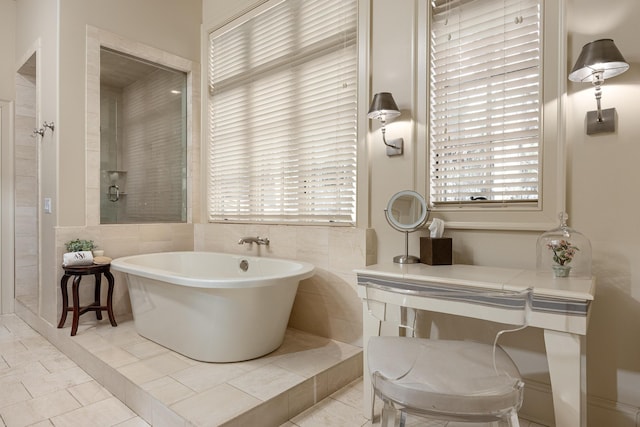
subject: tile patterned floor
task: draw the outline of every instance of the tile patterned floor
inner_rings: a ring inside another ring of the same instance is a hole
[[[43,332],[64,354],[15,315],[0,316],[0,426],[53,425],[57,426],[122,425],[193,426],[224,425],[228,426],[279,425],[362,375],[361,348],[294,330],[288,330],[283,344],[278,350],[260,359],[230,364],[214,364],[197,362],[158,345],[138,335],[130,319],[118,319],[119,325],[115,329],[106,321],[97,322],[89,315],[82,317],[77,336],[69,338],[69,327],[58,329],[46,328]],[[102,411],[108,415],[100,420]]]
[[[305,395],[300,391],[285,395],[278,391],[296,384],[312,385],[304,378],[314,378],[316,392],[328,388],[331,381],[339,381],[340,372],[313,377],[318,365],[326,364],[327,357],[334,364],[337,350],[344,357],[355,349],[338,345],[328,357],[318,342],[336,342],[289,330],[283,348],[266,358],[229,365],[202,364],[173,353],[135,334],[131,322],[120,322],[118,328],[82,323],[75,341],[105,361],[124,377],[124,396],[116,397],[59,350],[15,315],[2,315],[0,319],[0,427],[29,426],[79,426],[111,426],[128,427],[149,426],[147,422],[130,408],[143,403],[138,412],[142,411],[155,426],[176,425],[165,409],[158,408],[157,401],[166,404],[175,414],[187,416],[189,420],[179,425],[204,426],[224,424],[223,418],[212,414],[211,405],[222,402],[226,410],[242,410],[243,406],[259,400],[272,401],[274,405],[264,404],[264,409],[247,418],[240,418],[224,425],[262,426],[273,425],[268,414],[279,411],[276,407],[291,407],[296,405],[295,395]],[[321,399],[310,408],[290,418],[282,427],[336,427],[373,426],[361,413],[363,384],[360,378]],[[135,387],[129,387],[127,383],[138,384],[156,400],[151,405]],[[103,381],[118,382],[113,371],[103,372]],[[409,426],[425,425],[414,419],[410,419]],[[523,420],[522,427],[541,427]],[[299,353],[318,352],[310,359]],[[342,369],[352,370],[354,366],[347,363]],[[297,353],[293,349],[308,349]],[[287,402],[277,396],[287,396]],[[162,417],[153,418],[157,411]],[[440,423],[425,424],[436,427]],[[128,400],[129,407],[122,402]]]
[[[2,315],[0,321],[0,426],[114,426],[130,427],[147,425],[142,419],[105,389],[67,357],[15,315]]]

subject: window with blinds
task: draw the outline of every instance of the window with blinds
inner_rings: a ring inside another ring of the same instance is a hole
[[[208,202],[209,220],[292,223],[353,223],[355,219],[356,178],[357,0],[285,0],[271,2],[210,35],[209,49],[208,140]]]
[[[430,193],[431,203],[436,206],[490,204],[536,204],[540,198],[542,79],[541,0],[431,0],[430,75]]]

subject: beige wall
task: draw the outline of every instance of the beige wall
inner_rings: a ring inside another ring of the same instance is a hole
[[[243,12],[256,5],[264,2],[267,0],[236,0],[232,2],[228,1],[212,0],[202,0],[202,19],[204,31],[206,35],[208,29],[214,29],[228,22],[235,17],[239,16]]]
[[[11,138],[9,122],[12,114],[12,103],[15,98],[15,86],[12,81],[15,71],[15,2],[11,0],[0,0],[0,59],[0,109],[0,142],[2,146],[0,153],[0,171],[2,184],[2,200],[0,200],[0,217],[1,221],[0,234],[0,275],[4,281],[13,281],[12,271],[8,266],[13,263],[12,250],[14,240],[7,237],[11,234],[12,225],[6,207],[12,205],[12,199],[8,197],[8,187],[13,171],[8,160],[13,154],[6,146]],[[13,308],[13,290],[2,287],[0,291],[0,312],[10,312]]]
[[[637,161],[640,157],[640,120],[640,105],[637,101],[640,91],[640,48],[639,39],[640,3],[635,0],[619,0],[603,3],[593,0],[570,0],[568,17],[570,64],[574,63],[583,44],[601,38],[612,38],[630,65],[630,71],[604,83],[602,103],[603,108],[616,107],[618,115],[617,133],[589,136],[584,133],[584,119],[586,111],[595,109],[594,92],[590,85],[573,83],[568,87],[567,136],[569,153],[568,166],[568,210],[572,219],[571,224],[590,238],[593,248],[593,272],[599,282],[588,337],[588,374],[590,395],[617,401],[638,408],[640,400],[640,253],[640,228],[637,224],[640,202],[637,197],[640,172]]]
[[[567,0],[568,30],[567,67],[572,68],[583,44],[600,38],[611,37],[631,64],[631,71],[606,82],[603,91],[603,108],[616,107],[619,118],[617,133],[589,136],[584,133],[585,111],[596,109],[593,88],[588,84],[568,83],[566,120],[567,144],[567,208],[572,226],[590,238],[593,248],[593,269],[598,285],[587,341],[589,425],[634,426],[640,400],[640,285],[640,228],[636,224],[639,199],[635,197],[640,176],[637,160],[640,156],[640,144],[637,137],[640,133],[640,104],[635,101],[640,90],[640,46],[637,42],[639,36],[640,4],[637,0],[612,0],[604,4],[596,0]],[[403,113],[401,121],[410,121],[414,107],[415,76],[411,74],[415,61],[411,35],[415,27],[414,17],[420,1],[374,0],[372,6],[371,94],[383,90],[391,91]],[[405,188],[424,189],[423,184],[415,181],[425,166],[423,159],[416,159],[411,151],[401,158],[387,158],[377,132],[369,136],[371,147],[371,215],[378,242],[378,260],[388,260],[402,251],[402,235],[394,231],[384,222],[383,210],[390,195]],[[454,258],[460,263],[535,269],[537,232],[451,230],[447,233],[454,238]],[[525,400],[525,410],[540,415],[543,422],[550,422],[551,408],[548,399],[548,375],[541,333],[530,330],[512,343],[514,356],[527,377],[529,401]],[[403,136],[410,148],[423,143],[412,137],[411,125],[400,123],[397,130],[390,126],[388,133],[391,137]],[[418,253],[418,238],[427,232],[417,232],[410,236],[411,253]]]
[[[14,61],[15,53],[15,13],[16,5],[14,0],[0,0],[0,56],[2,59],[0,62],[0,99],[7,100],[14,100],[14,91],[13,79],[15,71],[15,65]]]
[[[635,224],[637,210],[640,206],[634,190],[640,178],[637,160],[640,156],[639,130],[637,94],[640,71],[637,23],[640,19],[640,4],[635,0],[613,0],[605,6],[595,0],[567,0],[568,34],[567,67],[571,68],[584,43],[603,37],[612,37],[631,65],[629,72],[607,82],[603,90],[603,108],[616,106],[619,118],[618,130],[615,134],[587,136],[584,130],[584,113],[595,108],[594,92],[590,85],[569,84],[566,122],[568,158],[567,165],[567,208],[572,226],[590,238],[593,248],[593,273],[597,276],[598,288],[587,340],[588,385],[590,425],[634,425],[640,396],[640,342],[637,338],[640,334],[640,229]],[[377,0],[373,3],[372,62],[371,79],[374,92],[385,90],[392,91],[404,115],[410,117],[415,83],[411,73],[414,57],[409,48],[408,34],[414,24],[412,18],[417,2],[396,2],[389,0]],[[371,223],[377,234],[379,260],[389,259],[401,250],[401,236],[386,226],[382,212],[390,193],[406,188],[422,188],[419,182],[413,187],[412,179],[425,167],[421,160],[385,158],[377,134],[372,134]],[[457,262],[520,268],[535,268],[537,232],[477,231],[450,230],[449,235],[454,238],[454,255]],[[514,354],[533,387],[529,395],[545,394],[549,390],[543,340],[537,331],[528,331],[519,342],[513,343]],[[542,395],[537,413],[542,415],[542,421],[549,421],[549,404]],[[411,251],[417,253],[418,237],[427,233],[418,232],[411,236]],[[415,147],[410,131],[399,129],[393,135],[404,136]],[[394,28],[393,32],[376,29]]]

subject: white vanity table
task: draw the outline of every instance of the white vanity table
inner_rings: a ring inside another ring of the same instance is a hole
[[[529,327],[543,328],[552,389],[556,426],[569,427],[586,426],[586,379],[585,336],[595,289],[595,279],[561,278],[539,274],[535,271],[465,265],[432,266],[424,264],[398,264],[389,262],[355,270],[358,280],[358,294],[363,300],[364,393],[364,416],[369,417],[371,413],[371,388],[367,365],[367,346],[369,337],[379,334],[379,320],[368,313],[367,297],[384,310],[386,304],[489,320],[500,320],[500,310],[486,307],[467,300],[453,304],[443,304],[442,300],[434,300],[424,296],[410,295],[401,292],[402,288],[429,286],[460,288],[522,290],[529,287],[534,289],[533,304]],[[377,286],[367,292],[364,285],[369,281]]]

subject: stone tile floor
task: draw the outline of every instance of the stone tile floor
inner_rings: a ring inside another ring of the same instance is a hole
[[[147,422],[122,402],[136,392],[125,387],[124,399],[116,397],[48,341],[15,315],[1,315],[0,320],[0,427],[29,426],[79,426],[113,426],[126,427],[149,426]],[[131,334],[131,322],[122,322],[118,328],[101,328],[94,325],[82,325],[77,340],[112,366],[130,382],[138,384],[155,398],[168,404],[177,413],[189,414],[189,420],[184,422],[185,426],[197,426],[220,425],[205,409],[221,399],[227,402],[225,406],[242,405],[243,400],[267,398],[288,381],[294,381],[292,375],[309,376],[311,368],[303,363],[281,366],[260,359],[249,365],[220,369],[205,369],[211,365],[192,361]],[[281,427],[334,427],[373,426],[362,414],[362,380],[356,379],[330,394],[308,409],[290,418]],[[273,425],[264,412],[231,425],[258,426]],[[120,337],[120,346],[106,345],[108,334],[117,330]],[[147,415],[145,419],[153,419],[156,426],[175,425],[172,420]],[[410,419],[408,425],[440,426],[438,423],[421,424],[422,420]],[[331,379],[317,375],[314,379],[315,386]],[[522,427],[542,427],[522,419]],[[151,405],[142,411],[156,411],[158,407]],[[354,350],[347,347],[340,349],[344,354]],[[305,336],[297,336],[298,341],[310,338]],[[266,406],[265,411],[278,411]],[[276,398],[275,405],[284,406]],[[249,370],[258,375],[248,376]],[[352,366],[346,365],[346,369],[353,370]]]
[[[147,424],[44,338],[15,315],[2,315],[0,321],[0,425],[9,426],[64,426],[79,425],[131,426],[142,426]]]

